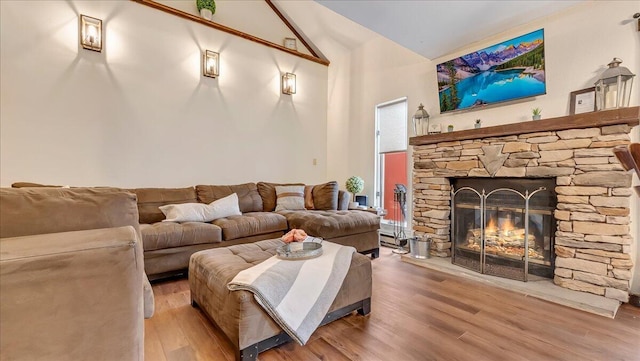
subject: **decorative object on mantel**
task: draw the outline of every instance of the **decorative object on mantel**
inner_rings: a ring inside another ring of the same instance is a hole
[[[634,75],[628,68],[621,66],[622,60],[618,58],[615,58],[609,63],[607,68],[595,84],[596,92],[596,98],[597,110],[602,110],[628,107],[630,99],[632,84]]]
[[[454,126],[450,124],[449,126],[448,124],[447,131],[449,132],[453,132],[454,130]]]
[[[480,120],[479,118],[475,120],[474,128],[479,129],[477,128],[481,128],[481,118]]]
[[[420,136],[428,133],[429,127],[429,119],[430,117],[428,113],[424,108],[423,104],[421,102],[418,108],[412,119],[413,124],[414,132],[416,136]],[[427,128],[427,132],[423,131]]]
[[[570,93],[570,113],[571,115],[584,113],[588,112],[592,112],[596,110],[595,93],[595,87],[574,91]]]
[[[438,134],[442,132],[441,124],[430,124],[428,130],[428,134]]]
[[[349,209],[357,208],[359,205],[359,203],[355,201],[356,194],[362,191],[364,187],[364,181],[361,177],[357,176],[353,176],[348,178],[345,185],[347,191],[353,194],[353,201],[349,203]]]
[[[296,38],[285,38],[283,42],[284,47],[291,50],[297,51],[297,42]]]
[[[542,109],[538,107],[532,109],[532,120],[540,120],[541,118],[541,113]]]
[[[206,19],[207,20],[212,20],[213,14],[215,14],[216,9],[215,0],[196,0],[196,2],[197,8],[202,18]]]

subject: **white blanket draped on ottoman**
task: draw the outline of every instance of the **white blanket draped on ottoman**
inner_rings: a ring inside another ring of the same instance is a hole
[[[311,335],[320,324],[327,313],[337,294],[348,271],[355,248],[324,241],[323,246],[323,254],[316,258],[304,260],[284,260],[274,256],[259,264],[239,272],[227,287],[231,290],[246,290],[252,292],[256,300],[283,330],[301,345],[305,344]]]

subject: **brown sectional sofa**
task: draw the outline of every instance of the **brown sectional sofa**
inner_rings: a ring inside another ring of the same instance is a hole
[[[144,251],[144,266],[147,276],[152,280],[167,277],[187,270],[190,256],[195,252],[206,249],[253,242],[280,237],[290,229],[295,228],[303,229],[310,235],[341,244],[355,247],[359,253],[371,254],[374,259],[379,255],[379,244],[378,231],[380,226],[379,217],[371,213],[357,210],[347,210],[351,194],[339,190],[337,182],[333,181],[309,187],[309,200],[313,202],[314,210],[291,210],[275,211],[277,201],[276,186],[285,185],[304,185],[300,183],[283,184],[264,182],[229,185],[198,185],[194,187],[176,188],[141,188],[124,190],[136,194],[139,219],[139,225]],[[164,205],[186,203],[209,203],[232,194],[237,193],[241,215],[217,219],[209,223],[199,222],[162,222],[165,218],[159,207]],[[37,187],[36,183],[14,183],[12,187]]]
[[[1,360],[143,360],[144,343],[143,336],[144,317],[152,317],[154,304],[152,291],[144,272],[142,243],[138,227],[138,211],[135,196],[129,192],[111,189],[70,189],[48,188],[6,189],[0,189],[0,336]]]
[[[379,217],[367,212],[346,209],[350,198],[349,193],[339,190],[336,181],[315,186],[312,191],[314,206],[322,209],[286,211],[275,212],[276,198],[275,187],[282,184],[261,182],[234,185],[200,185],[184,188],[151,188],[131,189],[138,197],[138,206],[140,217],[140,229],[143,240],[146,272],[150,279],[158,279],[187,269],[190,255],[199,250],[255,242],[261,240],[278,238],[291,228],[302,228],[310,235],[323,238],[330,241],[355,247],[361,253],[371,253],[374,259],[379,253],[379,241],[378,237]],[[184,223],[162,222],[164,216],[158,208],[163,205],[181,203],[210,203],[233,193],[237,194],[242,215],[217,219],[209,223],[188,222]]]

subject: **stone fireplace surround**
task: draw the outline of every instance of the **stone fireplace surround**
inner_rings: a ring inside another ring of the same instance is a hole
[[[631,253],[632,238],[630,234],[630,203],[632,175],[624,170],[612,152],[613,147],[630,144],[630,128],[639,124],[640,106],[506,125],[410,138],[413,149],[413,229],[416,236],[427,235],[433,239],[432,254],[439,257],[451,257],[450,226],[450,178],[479,177],[556,178],[558,203],[554,213],[557,223],[555,242],[555,258],[554,283],[565,288],[594,294],[624,302],[628,301],[633,264]]]

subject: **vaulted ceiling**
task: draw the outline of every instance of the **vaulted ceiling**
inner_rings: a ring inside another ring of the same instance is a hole
[[[586,0],[558,0],[500,1],[452,0],[448,1],[436,0],[314,0],[320,4],[385,37],[429,59],[435,59],[475,42],[539,18],[545,17]]]

